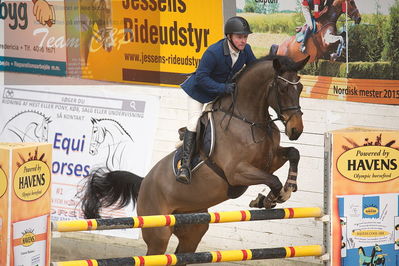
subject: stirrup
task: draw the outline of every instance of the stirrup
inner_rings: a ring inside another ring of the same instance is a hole
[[[190,170],[185,167],[182,166],[178,171],[178,173],[176,177],[176,181],[177,181],[184,184],[191,184],[191,174]]]

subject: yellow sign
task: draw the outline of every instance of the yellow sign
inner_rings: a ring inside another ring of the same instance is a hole
[[[4,195],[7,190],[7,177],[5,173],[1,167],[0,170],[0,198]]]
[[[31,232],[27,231],[27,233],[26,231],[22,237],[21,241],[23,246],[26,247],[30,246],[35,242],[35,238],[36,238],[34,234],[32,233],[34,232]]]
[[[206,0],[196,1],[182,0],[164,1],[140,0],[136,1],[122,0],[112,0],[111,10],[106,8],[103,13],[104,18],[100,21],[98,17],[86,3],[80,4],[81,17],[88,18],[93,26],[82,30],[81,37],[82,77],[87,78],[123,82],[132,82],[177,85],[185,79],[185,74],[195,71],[204,52],[209,46],[223,38],[223,0]]]
[[[372,183],[383,182],[395,179],[399,176],[399,151],[390,147],[380,146],[362,146],[344,152],[337,160],[337,167],[339,172],[345,177],[351,180],[366,183]]]
[[[17,170],[14,179],[14,190],[17,197],[24,201],[32,201],[37,199],[44,195],[49,187],[51,182],[51,175],[50,170],[46,163],[37,160],[33,160],[25,163],[20,166]]]
[[[381,237],[386,236],[390,234],[391,233],[383,230],[360,230],[358,231],[353,231],[352,234],[354,236],[368,238],[377,237]]]

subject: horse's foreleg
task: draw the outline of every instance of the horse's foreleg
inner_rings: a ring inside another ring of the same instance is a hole
[[[269,174],[264,171],[253,166],[246,162],[242,162],[237,165],[235,173],[229,180],[230,184],[234,186],[247,186],[260,184],[264,184],[270,187],[271,191],[266,197],[260,194],[256,200],[254,200],[250,203],[250,207],[256,207],[260,208],[264,207],[268,209],[276,206],[277,200],[283,188],[282,184],[277,176]]]
[[[279,160],[284,164],[288,159],[289,163],[289,168],[288,175],[284,188],[277,201],[279,203],[281,203],[287,201],[290,197],[292,192],[296,192],[298,188],[297,187],[297,183],[298,165],[300,157],[299,151],[296,148],[292,147],[280,147],[278,151],[279,157],[277,157],[277,160]],[[281,163],[280,168],[282,165]]]

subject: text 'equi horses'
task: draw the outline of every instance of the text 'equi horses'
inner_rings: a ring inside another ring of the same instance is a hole
[[[271,190],[267,196],[260,196],[250,203],[252,207],[270,208],[289,199],[292,192],[297,190],[296,180],[299,157],[299,151],[292,147],[285,148],[280,146],[280,131],[270,117],[268,108],[272,106],[285,126],[285,133],[291,141],[298,139],[303,130],[302,115],[299,99],[302,88],[297,72],[304,67],[309,58],[296,63],[287,57],[269,56],[254,62],[243,70],[237,78],[237,88],[234,95],[219,98],[213,105],[216,142],[211,158],[225,173],[226,181],[204,164],[193,173],[192,183],[188,185],[177,182],[172,167],[173,152],[162,159],[152,168],[145,178],[126,171],[109,171],[105,169],[97,169],[88,176],[82,194],[82,208],[86,218],[99,217],[100,208],[116,205],[120,207],[126,206],[131,200],[137,201],[137,214],[141,216],[201,212],[206,212],[208,208],[229,199],[228,194],[229,187],[240,188],[235,197],[241,196],[250,185],[266,184]],[[190,224],[171,227],[151,228],[142,229],[143,238],[148,247],[147,254],[163,254],[166,250],[171,235],[175,234],[180,241],[175,253],[194,252],[203,236],[208,229],[208,224]],[[290,164],[288,177],[284,186],[273,173],[288,161]]]
[[[344,39],[341,35],[337,35],[337,28],[336,24],[340,16],[346,12],[350,18],[354,20],[356,24],[359,24],[361,20],[361,16],[354,0],[334,0],[330,7],[328,7],[327,11],[316,20],[317,32],[311,35],[306,44],[307,49],[305,53],[300,52],[300,47],[301,43],[296,41],[296,36],[292,36],[279,45],[273,45],[270,49],[270,54],[275,54],[289,57],[295,61],[302,60],[308,56],[310,56],[309,62],[313,62],[319,59],[327,58],[333,60],[340,56],[340,51],[343,49],[337,49],[338,45],[345,47]]]

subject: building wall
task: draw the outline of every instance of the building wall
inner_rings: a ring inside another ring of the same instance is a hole
[[[314,206],[323,207],[323,193],[325,184],[323,183],[324,165],[324,132],[353,126],[374,127],[388,129],[399,129],[399,106],[394,106],[302,98],[301,103],[305,129],[301,137],[295,142],[289,141],[286,136],[282,134],[282,146],[292,146],[297,148],[302,156],[299,165],[298,185],[299,190],[293,194],[290,200],[277,207],[301,207]],[[199,250],[203,251],[209,248],[218,250],[231,249],[240,249],[299,245],[322,244],[322,223],[313,219],[294,219],[292,220],[285,220],[263,221],[212,225],[200,245]],[[130,85],[126,88],[138,94],[160,96],[160,109],[155,142],[152,157],[153,165],[164,156],[174,150],[178,138],[177,129],[184,126],[187,119],[186,102],[186,95],[181,89],[142,85]],[[256,197],[258,193],[268,194],[269,190],[265,185],[251,186],[244,195],[237,199],[227,201],[209,209],[209,211],[224,211],[248,209],[249,202]],[[45,77],[26,74],[6,73],[0,72],[0,80],[4,80],[4,84],[35,84]],[[46,77],[46,84],[75,84],[78,93],[80,84],[104,84],[104,82],[94,81],[83,81],[69,78]],[[275,173],[284,183],[288,172],[288,166],[285,166]],[[317,259],[312,258],[299,259],[297,260],[319,263]],[[112,90],[112,83],[107,83]],[[278,122],[282,131],[282,124]]]

